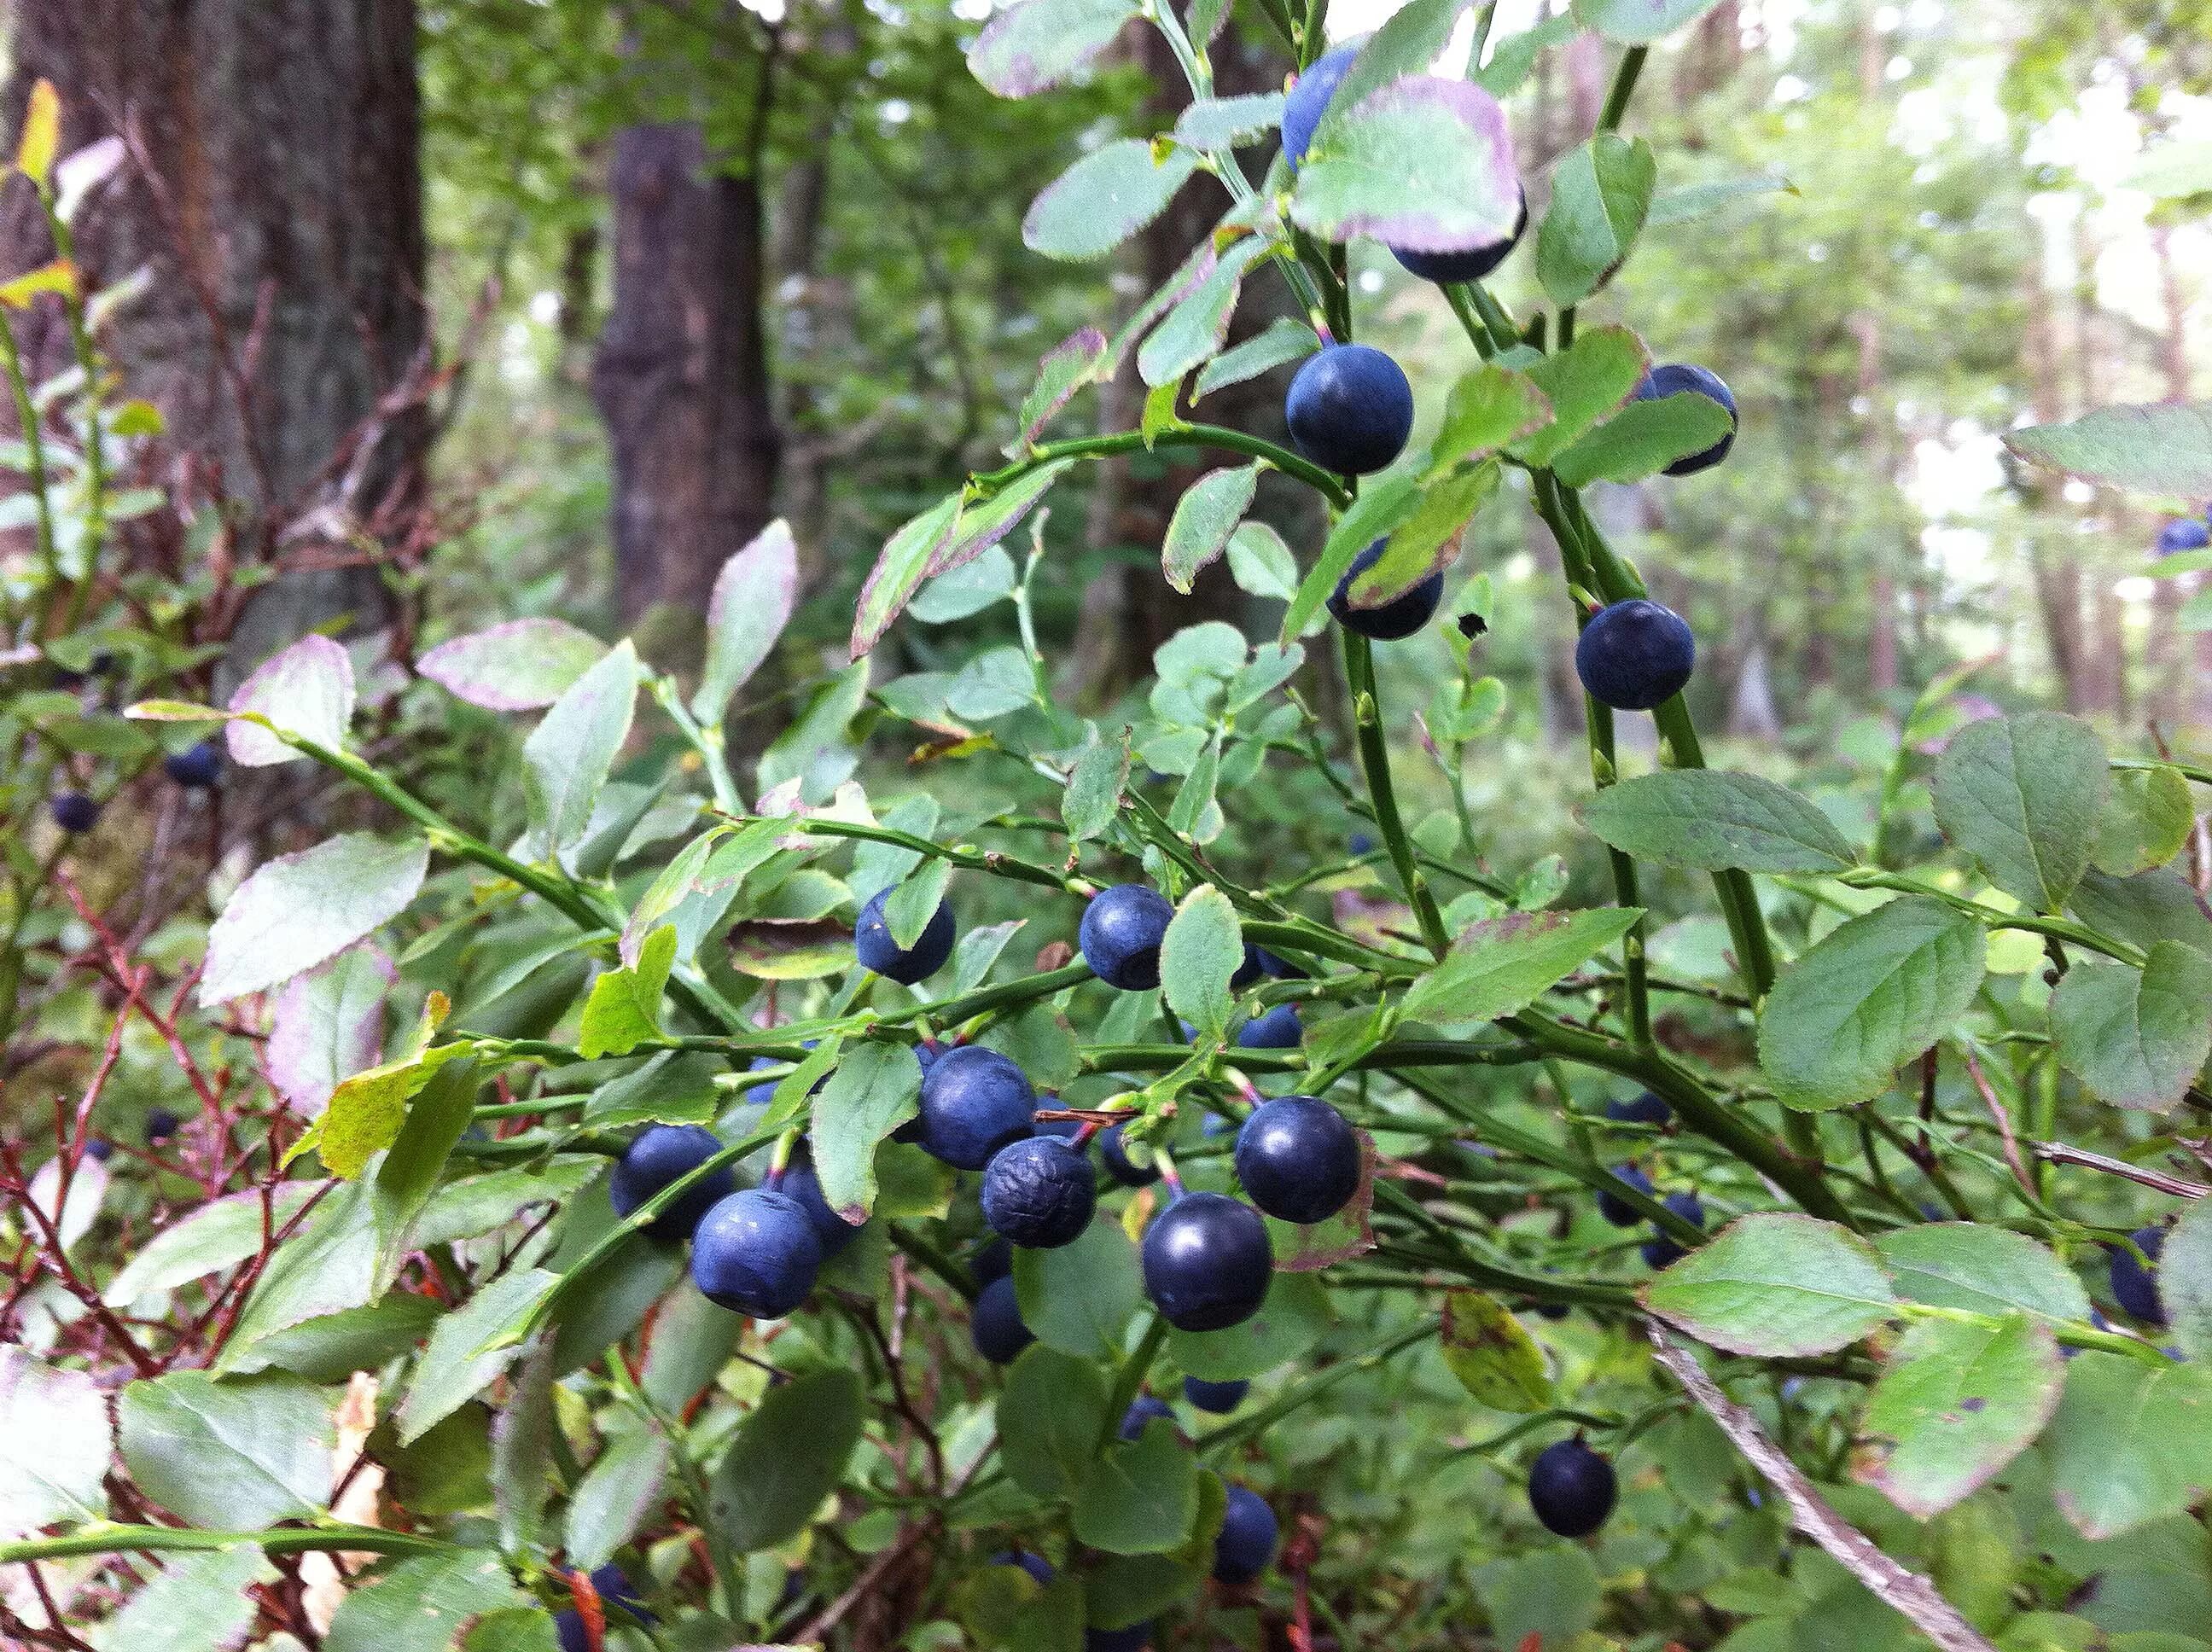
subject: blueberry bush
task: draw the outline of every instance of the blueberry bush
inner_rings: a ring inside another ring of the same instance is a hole
[[[50,152],[24,149],[64,258],[0,292],[64,291],[84,351],[72,380],[32,394],[9,346],[40,562],[10,601],[52,680],[8,701],[11,997],[70,945],[106,993],[55,1000],[112,1027],[93,1087],[1,1151],[13,1270],[0,1362],[0,1539],[9,1635],[26,1644],[507,1652],[654,1648],[1687,1647],[2203,1648],[2212,1594],[2197,1503],[2212,1484],[2212,1224],[2200,1121],[2212,1043],[2212,944],[2194,766],[2045,710],[1976,717],[1954,674],[1928,687],[1863,793],[1709,768],[1686,701],[1698,645],[1599,525],[1586,489],[1760,463],[1717,363],[1660,363],[1630,324],[1587,319],[1663,197],[1633,114],[1647,52],[1711,0],[1583,0],[1525,39],[1488,39],[1496,7],[1413,0],[1370,37],[1322,52],[1326,8],[1255,0],[1283,54],[1286,94],[1214,96],[1208,58],[1226,0],[1024,0],[983,28],[969,66],[1000,97],[1046,94],[1133,27],[1158,31],[1189,92],[1157,132],[1101,143],[1035,198],[1024,237],[1053,258],[1102,256],[1204,173],[1219,221],[1114,333],[1085,325],[1044,355],[997,468],[966,476],[889,538],[858,597],[846,665],[742,773],[724,726],[802,598],[793,537],[779,523],[728,560],[695,676],[542,617],[443,641],[405,683],[361,683],[346,646],[308,636],[215,699],[188,591],[95,671],[90,596],[105,525],[148,501],[110,490],[107,459],[153,413],[108,404]],[[1055,487],[1099,459],[1162,448],[1217,454],[1167,525],[1159,577],[1182,591],[1213,562],[1283,612],[1272,636],[1210,621],[1164,642],[1146,686],[1104,716],[1058,704],[1030,605]],[[1503,693],[1482,665],[1492,587],[1456,570],[1472,519],[1522,511],[1557,544],[1585,702],[1589,784],[1575,807],[1512,823],[1593,865],[1502,863],[1465,790]],[[338,829],[237,873],[210,925],[125,926],[52,893],[112,798],[246,796],[326,780]],[[1443,408],[1421,410],[1398,361],[1363,342],[1345,246],[1362,237],[1444,290],[1468,357]],[[2155,494],[2203,477],[2201,421],[2121,410],[2013,439],[2027,459]],[[1532,204],[1499,99],[1579,28],[1613,65],[1600,114]],[[873,657],[893,627],[1010,617],[1015,641],[896,675]],[[443,771],[364,729],[368,697],[477,730]],[[1210,392],[1279,374],[1291,446],[1194,416]],[[1132,358],[1149,393],[1133,429],[1055,436],[1069,407]],[[1385,696],[1377,647],[1431,634],[1453,664],[1418,705]],[[1249,513],[1267,473],[1318,495],[1327,537],[1297,547]],[[1298,315],[1225,348],[1242,288],[1286,282]],[[1547,305],[1516,317],[1483,283],[1510,258],[1531,262]],[[1471,27],[1471,74],[1435,68]]]

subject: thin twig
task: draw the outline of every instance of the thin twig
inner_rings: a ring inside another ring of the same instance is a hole
[[[2008,1111],[1985,1077],[1972,1048],[1964,1049],[1964,1061],[1972,1083],[1995,1121],[2002,1141],[2004,1158],[2021,1187],[2033,1202],[2037,1197],[2033,1179],[2023,1157]]]
[[[2029,1148],[2037,1158],[2050,1163],[2087,1169],[2121,1177],[2172,1196],[2195,1200],[2212,1195],[2212,1186],[2191,1181],[2054,1140],[2031,1142]]]

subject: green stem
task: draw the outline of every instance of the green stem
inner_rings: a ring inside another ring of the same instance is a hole
[[[1618,66],[1595,129],[1601,133],[1616,131],[1621,123],[1643,70],[1648,53],[1648,47],[1638,46],[1626,51]]]
[[[1882,889],[1935,899],[1991,928],[2032,932],[2071,942],[2139,969],[2147,963],[2145,953],[2132,945],[2075,920],[2024,913],[2005,913],[1908,876],[1874,868],[1860,868],[1838,874],[1835,881],[1852,888]]]
[[[878,825],[811,817],[790,822],[795,834],[868,841],[904,848],[923,856],[944,859],[960,868],[979,871],[1064,892],[1072,892],[1074,881],[1048,869],[994,850],[983,850],[966,846],[950,847],[934,843],[927,838]],[[750,825],[761,818],[731,811],[730,817],[735,824]]]
[[[1099,1444],[1101,1453],[1115,1439],[1121,1419],[1139,1393],[1161,1348],[1164,1345],[1169,1327],[1164,1318],[1155,1312],[1139,1344],[1118,1366],[1109,1396]]]
[[[46,468],[42,427],[28,386],[12,323],[0,313],[0,371],[4,371],[14,403],[25,452],[24,478],[33,501],[35,547],[48,584],[46,596],[48,611],[62,581]]]
[[[287,1555],[319,1551],[364,1552],[386,1554],[437,1555],[459,1552],[459,1546],[441,1539],[350,1524],[271,1528],[257,1531],[221,1531],[102,1523],[61,1535],[0,1544],[0,1564],[110,1553],[215,1551],[252,1544],[270,1555]]]
[[[1407,1350],[1438,1334],[1441,1322],[1437,1316],[1425,1316],[1413,1326],[1391,1335],[1358,1356],[1335,1363],[1295,1382],[1273,1402],[1202,1434],[1195,1443],[1200,1455],[1211,1455],[1252,1436],[1318,1398],[1350,1376],[1377,1369]]]
[[[1041,465],[1061,458],[1106,457],[1163,446],[1221,448],[1260,459],[1276,470],[1309,483],[1340,510],[1350,505],[1352,495],[1334,476],[1279,445],[1239,430],[1204,423],[1185,423],[1146,435],[1140,431],[1122,432],[1045,444],[1033,448],[1026,457],[999,470],[970,477],[969,486],[986,498]]]
[[[1354,700],[1358,744],[1377,827],[1394,865],[1401,889],[1414,910],[1425,942],[1433,955],[1441,958],[1449,948],[1449,940],[1433,896],[1414,863],[1414,855],[1398,810],[1369,639],[1348,628],[1340,628],[1346,670]]]

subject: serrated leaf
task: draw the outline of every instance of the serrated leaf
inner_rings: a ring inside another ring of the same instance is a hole
[[[1898,1301],[1873,1247],[1840,1226],[1792,1213],[1758,1213],[1737,1218],[1713,1239],[1653,1278],[1639,1292],[1647,1309],[1702,1340],[1729,1351],[1778,1357],[1829,1353],[1859,1340],[1895,1315]]]
[[[1890,1355],[1869,1398],[1861,1430],[1869,1437],[1854,1455],[1853,1477],[1880,1489],[1902,1509],[1924,1520],[1960,1502],[2002,1469],[2039,1434],[2058,1405],[2065,1368],[2049,1327],[2015,1313],[1990,1326],[1935,1319],[1914,1324]]]
[[[707,615],[707,653],[699,683],[690,704],[693,715],[709,726],[719,726],[732,697],[767,659],[787,624],[797,600],[798,569],[796,544],[787,524],[779,518],[724,563],[712,587]]]
[[[1201,884],[1183,898],[1168,926],[1159,951],[1162,991],[1170,1008],[1215,1040],[1225,1039],[1231,1000],[1230,981],[1243,963],[1243,941],[1235,908],[1229,897],[1210,884]]]
[[[493,1280],[439,1321],[395,1417],[402,1444],[411,1443],[483,1390],[518,1357],[525,1327],[561,1277],[540,1267],[514,1271]]]
[[[578,1052],[586,1060],[629,1054],[641,1042],[660,1036],[659,1005],[677,950],[678,934],[673,926],[662,926],[643,941],[636,963],[602,972],[594,982],[581,1012],[578,1033]]]
[[[121,1610],[100,1625],[92,1643],[101,1652],[135,1652],[135,1649],[158,1645],[169,1652],[220,1652],[245,1644],[261,1606],[248,1588],[277,1582],[280,1575],[257,1546],[241,1545],[212,1552],[168,1556],[163,1569],[129,1597]]]
[[[180,1371],[128,1384],[118,1405],[120,1453],[138,1489],[191,1523],[222,1529],[251,1528],[312,1515],[325,1507],[330,1494],[334,1434],[331,1401],[325,1393],[288,1376],[218,1382],[203,1371]]]
[[[1551,422],[1553,412],[1547,395],[1526,373],[1487,361],[1455,383],[1449,397],[1443,422],[1431,448],[1431,471],[1492,455],[1517,440],[1542,428]]]
[[[1104,50],[1139,8],[1129,0],[1028,0],[995,15],[968,53],[967,64],[977,81],[998,96],[1024,98],[1078,76]]]
[[[200,1005],[209,1007],[285,981],[361,940],[405,909],[421,887],[428,869],[428,845],[417,838],[392,842],[368,834],[348,834],[264,863],[233,895],[209,931],[207,961],[198,990]]]
[[[1139,376],[1148,386],[1157,389],[1179,382],[1188,374],[1216,355],[1225,339],[1243,274],[1269,250],[1266,242],[1255,237],[1245,237],[1222,255],[1212,271],[1193,291],[1176,303],[1139,348]]]
[[[642,1424],[613,1434],[570,1497],[566,1515],[566,1542],[570,1564],[588,1570],[606,1563],[635,1533],[662,1500],[673,1456],[670,1442],[656,1424]],[[720,1318],[736,1326],[736,1317],[715,1309]]]
[[[1182,1546],[1198,1513],[1196,1457],[1168,1419],[1154,1418],[1134,1442],[1115,1442],[1090,1464],[1075,1496],[1073,1509],[1074,1534],[1081,1542],[1109,1553],[1127,1555],[1167,1552]]]
[[[1177,118],[1174,132],[1177,141],[1201,150],[1218,150],[1259,140],[1279,126],[1285,99],[1281,93],[1261,93],[1194,100]]]
[[[230,699],[224,738],[231,760],[245,767],[274,766],[309,758],[270,730],[239,714],[255,714],[282,731],[305,738],[330,750],[343,750],[356,699],[351,658],[343,646],[330,638],[311,633],[266,660],[241,683]]]
[[[1729,437],[1735,422],[1720,404],[1701,394],[1685,391],[1655,400],[1630,401],[1620,411],[1556,456],[1553,465],[1561,483],[1577,488],[1599,481],[1628,484],[1658,474],[1677,460],[1705,451]]]
[[[1099,741],[1085,747],[1073,765],[1061,807],[1062,820],[1072,841],[1079,842],[1099,836],[1113,822],[1128,776],[1131,762],[1127,730],[1114,742]]]
[[[1265,330],[1207,361],[1194,384],[1190,398],[1194,403],[1216,390],[1246,382],[1273,368],[1311,354],[1321,346],[1318,336],[1307,323],[1288,317],[1277,317]]]
[[[1527,374],[1552,404],[1553,422],[1510,445],[1507,452],[1532,465],[1544,466],[1597,422],[1623,407],[1650,363],[1641,338],[1623,326],[1607,326],[1582,331],[1568,350],[1543,355],[1526,366]]]
[[[1136,1246],[1115,1222],[1098,1219],[1070,1244],[1050,1249],[1016,1249],[1012,1270],[1021,1320],[1044,1345],[1076,1357],[1092,1359],[1119,1355],[1124,1327],[1144,1300]]]
[[[2179,852],[2196,821],[2188,780],[2177,770],[2162,764],[2142,768],[2118,770],[2112,775],[2112,791],[2099,822],[2092,858],[2096,869],[2112,877],[2126,878],[2164,865]]]
[[[1782,1102],[1793,1108],[1820,1111],[1867,1101],[1890,1087],[1897,1071],[1952,1028],[1972,1005],[1985,972],[1985,938],[1978,921],[1931,898],[1915,896],[1896,901],[1844,923],[1784,970],[1760,1018],[1759,1059]]]
[[[810,1130],[811,1149],[824,1199],[833,1208],[850,1215],[863,1215],[872,1208],[876,1193],[874,1162],[877,1147],[898,1127],[917,1115],[921,1071],[913,1050],[905,1045],[871,1041],[847,1046],[833,1073],[812,1102]]]
[[[1340,90],[1299,168],[1290,213],[1297,225],[1328,241],[1344,241],[1363,234],[1408,251],[1438,252],[1462,251],[1504,240],[1513,234],[1522,205],[1511,143],[1502,108],[1490,94],[1463,79],[1410,76],[1361,96]]]
[[[1018,410],[1019,438],[1006,450],[1009,457],[1018,457],[1041,434],[1051,419],[1085,386],[1097,380],[1109,349],[1104,333],[1087,325],[1071,335],[1042,359],[1035,382]]]
[[[2076,1276],[2045,1248],[2024,1236],[1985,1224],[1948,1222],[1923,1224],[1882,1234],[1875,1241],[1899,1294],[1908,1301],[1994,1315],[2016,1310],[2051,1321],[2087,1321],[2092,1307]]]
[[[1310,622],[1322,612],[1326,601],[1358,555],[1376,538],[1386,537],[1416,511],[1422,497],[1419,477],[1402,470],[1370,480],[1330,531],[1322,551],[1301,581],[1284,617],[1280,637],[1285,643],[1302,634]]]
[[[1470,0],[1411,0],[1394,11],[1361,47],[1343,76],[1316,132],[1316,137],[1334,128],[1369,94],[1410,76],[1426,76],[1446,50]]]
[[[1390,602],[1431,575],[1447,570],[1459,559],[1461,535],[1469,520],[1500,485],[1500,466],[1487,461],[1474,469],[1454,475],[1425,488],[1413,510],[1390,531],[1381,556],[1352,581],[1346,598],[1352,608],[1374,608]]]
[[[486,1652],[464,1646],[464,1636],[478,1620],[530,1607],[530,1599],[515,1586],[503,1560],[489,1549],[470,1549],[447,1555],[409,1558],[357,1582],[346,1592],[323,1643],[325,1652]],[[550,1635],[550,1619],[539,1612],[534,1614]]]
[[[1601,790],[1577,811],[1585,825],[1608,846],[1633,856],[1703,871],[1733,869],[1765,872],[1832,873],[1853,866],[1856,859],[1848,842],[1819,807],[1787,788],[1757,775],[1707,769],[1675,769],[1636,777]]]
[[[1562,307],[1579,304],[1603,287],[1627,258],[1648,215],[1656,178],[1656,159],[1648,142],[1601,131],[1564,156],[1553,171],[1552,200],[1539,229],[1535,252],[1535,272],[1548,297]]]
[[[2190,1204],[2168,1234],[2157,1263],[2158,1295],[2177,1341],[2188,1357],[2199,1361],[2212,1354],[2212,1202],[2200,1200]]]
[[[2058,1058],[2098,1097],[2120,1107],[2163,1111],[2180,1100],[2212,1052],[2212,958],[2178,942],[2162,941],[2151,948],[2144,968],[2099,957],[2077,957],[2052,996],[2049,1011]]]
[[[1334,1321],[1328,1289],[1316,1275],[1278,1272],[1258,1314],[1237,1326],[1224,1330],[1202,1333],[1170,1330],[1168,1348],[1176,1365],[1188,1374],[1210,1382],[1255,1378],[1304,1357],[1328,1330]]]
[[[1480,1404],[1495,1410],[1523,1414],[1545,1410],[1554,1403],[1553,1385],[1543,1351],[1512,1314],[1492,1298],[1478,1291],[1449,1291],[1445,1299],[1440,1327],[1440,1347],[1445,1363],[1463,1388]]]
[[[1936,764],[1931,785],[1936,820],[1952,845],[1972,857],[1996,886],[2038,912],[2057,911],[2087,869],[2112,780],[2101,743],[2087,724],[2060,713],[2031,712],[1972,723],[1951,738]]]
[[[850,657],[856,661],[874,646],[927,578],[932,556],[951,538],[962,505],[961,495],[956,492],[902,525],[885,544],[860,591],[850,644]]]
[[[739,1427],[709,1486],[710,1513],[726,1542],[740,1554],[773,1547],[799,1534],[839,1482],[860,1438],[866,1414],[866,1389],[858,1374],[841,1368],[810,1371],[773,1387]]]
[[[1109,252],[1156,218],[1196,169],[1197,155],[1178,145],[1161,151],[1148,139],[1124,138],[1109,143],[1083,157],[1034,199],[1022,223],[1023,243],[1034,252],[1059,259],[1087,259]]]
[[[626,638],[574,683],[553,705],[524,743],[525,780],[532,829],[532,853],[543,857],[571,847],[584,837],[613,763],[629,734],[635,707],[639,664],[633,645]]]
[[[1641,908],[1602,908],[1572,912],[1516,913],[1472,924],[1456,938],[1445,958],[1410,987],[1401,1005],[1401,1016],[1449,1028],[1491,1021],[1516,1012],[1626,935],[1643,914]]]
[[[2212,1489],[2212,1366],[2201,1363],[2160,1364],[2096,1351],[2085,1351],[2067,1364],[2065,1394],[2044,1438],[2058,1508],[2084,1536],[2095,1540],[2114,1536],[2158,1517],[2185,1511]]]
[[[2028,427],[2008,433],[2002,440],[2011,452],[2032,465],[2140,495],[2167,499],[2200,499],[2212,495],[2212,404],[2198,402],[2106,407],[2068,423]]]
[[[1186,596],[1191,592],[1197,574],[1219,556],[1255,495],[1259,475],[1258,464],[1211,471],[1191,485],[1178,501],[1166,531],[1162,555],[1163,573],[1170,586]]]
[[[551,705],[608,651],[602,641],[566,622],[552,617],[531,617],[508,622],[450,640],[430,649],[417,660],[417,671],[469,703],[495,711],[530,710]]]
[[[1285,601],[1292,600],[1297,590],[1298,574],[1295,557],[1275,529],[1264,523],[1246,521],[1231,535],[1227,551],[1231,577],[1239,588],[1254,596]]]
[[[340,1083],[377,1063],[382,1047],[385,997],[397,974],[390,960],[374,945],[356,945],[289,981],[275,1000],[265,1059],[274,1087],[295,1110],[309,1117],[319,1113]]]

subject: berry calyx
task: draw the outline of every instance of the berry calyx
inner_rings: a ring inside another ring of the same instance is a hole
[[[1402,452],[1413,426],[1413,402],[1411,386],[1400,366],[1386,353],[1364,344],[1328,345],[1307,360],[1292,380],[1285,401],[1285,419],[1295,446],[1312,463],[1340,474],[1363,475],[1385,469]]]
[[[1441,573],[1431,574],[1386,604],[1375,607],[1361,608],[1351,606],[1350,590],[1355,580],[1378,562],[1388,539],[1378,538],[1357,556],[1325,604],[1331,616],[1348,629],[1374,640],[1394,641],[1416,635],[1426,626],[1440,605],[1444,584]]]
[[[1585,626],[1577,644],[1575,660],[1578,678],[1593,698],[1618,710],[1650,710],[1673,696],[1692,678],[1695,662],[1695,641],[1686,623],[1663,605],[1646,598],[1632,598],[1601,608]]]
[[[1034,1136],[1011,1143],[994,1155],[984,1173],[980,1199],[987,1224],[1014,1245],[1028,1248],[1054,1248],[1073,1242],[1090,1226],[1096,1204],[1096,1178],[1086,1155],[1066,1141],[1052,1136]]]
[[[1085,963],[1101,981],[1124,991],[1150,990],[1159,986],[1159,949],[1175,911],[1171,904],[1155,890],[1141,884],[1121,884],[1103,890],[1088,902],[1079,924],[1078,941]]]
[[[617,1215],[625,1218],[678,1178],[691,1172],[722,1150],[723,1145],[712,1132],[698,1125],[654,1125],[629,1144],[609,1182],[610,1199]],[[732,1168],[725,1165],[708,1174],[649,1220],[644,1230],[657,1239],[678,1243],[690,1237],[710,1209],[737,1190]]]
[[[1730,432],[1711,447],[1678,459],[1665,467],[1664,475],[1683,477],[1714,467],[1726,459],[1735,441],[1739,415],[1736,402],[1725,383],[1708,369],[1689,363],[1668,363],[1651,367],[1632,392],[1632,400],[1656,400],[1678,393],[1700,394],[1718,404],[1729,415]]]
[[[862,908],[854,928],[855,955],[861,967],[909,987],[935,973],[949,958],[956,940],[956,924],[949,904],[941,902],[911,948],[902,949],[896,944],[884,912],[890,890],[879,890]]]
[[[1531,1467],[1528,1490],[1531,1509],[1546,1528],[1560,1537],[1581,1537],[1598,1530],[1614,1509],[1618,1492],[1617,1477],[1611,1463],[1578,1438],[1558,1442],[1539,1455]]]
[[[1361,1150],[1357,1133],[1334,1108],[1314,1096],[1290,1096],[1267,1100],[1251,1112],[1238,1133],[1234,1157],[1237,1176],[1246,1193],[1261,1211],[1280,1220],[1307,1226],[1326,1220],[1340,1212],[1357,1192],[1361,1173]]]
[[[972,1044],[949,1052],[931,1068],[922,1083],[916,1140],[925,1151],[957,1169],[981,1170],[1005,1145],[1033,1134],[1036,1096],[1022,1069],[1005,1054]]]
[[[741,1190],[720,1201],[701,1219],[694,1234],[690,1272],[701,1292],[718,1305],[757,1318],[781,1318],[799,1308],[811,1292],[822,1262],[822,1251],[811,1222],[798,1202],[780,1190],[757,1188]]]
[[[1255,1208],[1217,1193],[1192,1193],[1178,1200],[1149,1224],[1140,1249],[1146,1294],[1171,1327],[1188,1331],[1218,1330],[1238,1324],[1259,1312],[1273,1278],[1273,1252],[1264,1220]]]

